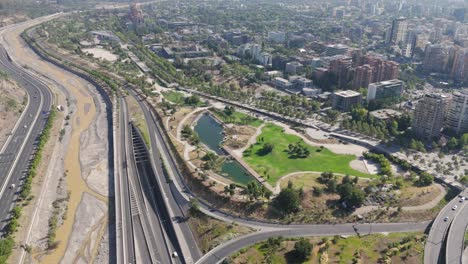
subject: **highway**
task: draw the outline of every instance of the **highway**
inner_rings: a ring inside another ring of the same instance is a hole
[[[448,203],[439,213],[436,218],[433,222],[426,242],[424,253],[424,264],[436,264],[444,260],[445,254],[445,244],[449,229],[454,219],[462,209],[463,212],[467,202],[466,200],[462,203],[459,202],[460,198],[456,197]],[[468,196],[468,190],[465,190],[459,194],[461,195]],[[458,208],[456,210],[452,210],[452,208],[455,204]],[[463,245],[459,245],[454,248],[458,249]],[[458,223],[456,229],[460,228]],[[456,262],[446,262],[449,263],[458,263]],[[445,220],[446,216],[449,219]],[[463,232],[462,232],[464,237],[464,230]]]
[[[430,223],[429,221],[417,223],[348,224],[330,225],[286,225],[262,222],[233,216],[210,207],[208,204],[201,200],[200,201],[201,210],[207,214],[220,220],[242,224],[260,230],[253,234],[238,238],[217,247],[201,258],[195,263],[215,263],[244,247],[268,238],[274,236],[309,236],[332,235],[365,234],[383,232],[397,232],[424,231]],[[172,181],[169,185],[171,195],[176,203],[172,208],[188,208],[190,199],[193,195],[185,184],[183,177],[176,164],[175,158],[172,154],[168,146],[160,126],[150,107],[144,101],[138,100],[144,110],[145,116],[150,132],[151,143],[158,148],[151,147],[155,157],[161,157],[165,162],[166,167]],[[190,230],[182,230],[183,235],[190,238]],[[141,99],[134,91],[130,91],[137,99]],[[195,240],[186,243],[189,247]],[[199,258],[192,258],[193,261]]]
[[[126,126],[128,119],[126,105],[123,99],[119,99],[119,104],[120,108],[118,111],[114,101],[114,120],[118,120],[118,122],[114,122],[114,137],[119,143],[114,145],[115,152],[115,169],[114,173],[115,177],[115,204],[117,248],[117,261],[119,264],[130,263],[136,263],[135,248],[133,237],[132,219],[130,209],[130,198],[128,185],[127,160],[127,151],[128,147],[126,143],[128,140],[128,126]]]
[[[197,245],[196,240],[193,235],[187,222],[181,220],[187,217],[186,212],[190,205],[190,201],[183,196],[175,186],[173,180],[178,180],[182,177],[170,152],[166,144],[163,140],[163,136],[161,133],[158,122],[154,116],[146,102],[132,89],[127,87],[131,95],[135,97],[143,111],[145,119],[147,123],[150,136],[150,152],[151,164],[155,173],[157,182],[159,186],[169,214],[170,220],[175,232],[173,239],[177,240],[180,246],[181,254],[187,263],[193,263],[203,255]],[[178,173],[175,178],[174,173]]]
[[[214,249],[202,258],[194,237],[187,223],[179,219],[185,219],[190,200],[193,196],[185,185],[184,177],[178,168],[177,163],[165,138],[163,129],[150,106],[131,90],[132,95],[136,97],[144,113],[150,133],[150,153],[149,157],[154,175],[147,169],[142,170],[138,163],[139,154],[135,155],[134,150],[139,148],[141,142],[135,142],[135,132],[128,124],[127,120],[123,120],[124,128],[119,129],[126,143],[122,146],[126,151],[120,159],[123,167],[118,188],[123,199],[119,199],[120,224],[127,227],[122,229],[121,238],[125,237],[120,243],[120,248],[127,248],[122,255],[123,263],[146,262],[154,262],[169,263],[173,262],[167,258],[173,250],[179,252],[181,262],[193,263],[197,261],[201,263],[215,263],[243,247],[267,238],[273,236],[281,235],[286,236],[314,236],[341,234],[365,234],[379,232],[398,232],[423,230],[428,226],[428,222],[416,223],[355,225],[351,224],[337,225],[284,225],[269,223],[264,223],[236,217],[212,209],[205,203],[201,202],[202,210],[215,217],[227,221],[233,221],[255,227],[261,230],[253,234],[238,238]],[[152,176],[156,179],[158,187],[148,194],[147,188],[151,186],[150,182]],[[157,216],[151,214],[149,208],[154,206],[153,200],[157,200],[158,208],[166,207],[166,211],[154,207],[153,214],[157,212]],[[159,242],[166,243],[162,249]],[[157,192],[158,198],[150,194]],[[134,242],[128,242],[131,236]],[[169,214],[169,218],[162,214]]]
[[[117,263],[178,263],[178,260],[173,261],[171,257],[172,252],[176,251],[167,238],[166,232],[163,226],[164,219],[161,219],[160,214],[153,198],[147,198],[152,196],[151,184],[148,183],[148,179],[151,172],[149,164],[148,154],[140,135],[135,127],[130,123],[127,106],[125,99],[119,97],[119,111],[114,108],[118,112],[118,116],[113,118],[119,120],[115,130],[120,140],[116,147],[116,160],[118,160],[116,174],[116,193],[115,197],[116,209],[117,243]]]
[[[466,204],[468,201],[459,202],[458,209],[458,213],[453,220],[450,227],[446,242],[446,249],[445,254],[446,258],[445,263],[462,263],[462,259],[464,250],[464,246],[465,234],[468,224],[468,207]]]
[[[1,222],[0,227],[3,230],[10,211],[13,206],[18,193],[21,189],[21,182],[28,173],[29,165],[37,146],[38,139],[47,121],[50,110],[52,106],[53,97],[47,86],[22,68],[13,63],[3,47],[0,47],[0,69],[7,73],[9,77],[16,81],[20,87],[24,88],[28,96],[28,102],[14,129],[0,152],[0,218]],[[9,189],[12,184],[16,184],[16,188]]]

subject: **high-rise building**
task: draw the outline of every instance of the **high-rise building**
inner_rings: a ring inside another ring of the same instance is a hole
[[[367,87],[372,81],[373,77],[373,69],[370,65],[366,64],[362,66],[358,66],[355,70],[354,78],[353,83],[353,89],[356,90],[363,87]]]
[[[374,100],[378,100],[392,98],[400,98],[403,92],[403,81],[396,79],[393,80],[383,81],[382,82],[374,83],[369,84],[368,89],[367,98],[366,98],[368,102]]]
[[[353,89],[357,89],[361,87],[367,87],[370,83],[374,83],[394,79],[398,79],[399,75],[399,64],[393,61],[386,61],[378,57],[367,55],[363,57],[356,56],[353,60],[358,67],[356,69],[354,75],[353,85]]]
[[[464,48],[456,51],[452,68],[450,75],[454,80],[459,82],[468,81],[468,49]]]
[[[335,75],[337,82],[337,87],[341,89],[346,88],[347,85],[350,77],[350,74],[352,70],[352,62],[350,58],[344,59],[345,58],[341,59],[338,59],[330,61],[329,68],[329,72]]]
[[[414,112],[414,116],[412,125],[412,129],[416,135],[425,139],[431,139],[439,137],[444,124],[445,115],[448,103],[448,97],[443,95],[435,94],[426,94],[417,104]]]
[[[449,59],[449,47],[439,44],[432,45],[427,45],[425,49],[425,56],[423,62],[423,67],[425,71],[430,72],[441,72],[439,73],[446,72]]]
[[[390,40],[393,44],[397,44],[400,42],[405,42],[406,34],[407,36],[408,25],[408,21],[404,18],[399,18],[394,20],[393,19],[391,30]]]
[[[454,92],[450,105],[447,116],[446,127],[457,134],[461,134],[468,133],[468,89],[465,89],[458,92]]]
[[[346,112],[350,111],[354,106],[359,105],[360,105],[362,100],[361,95],[361,94],[355,91],[349,90],[345,90],[347,91],[343,91],[335,92],[333,95],[333,105],[332,103],[333,109],[334,109]]]

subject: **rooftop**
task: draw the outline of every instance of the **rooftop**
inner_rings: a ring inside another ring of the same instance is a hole
[[[354,91],[350,90],[346,90],[344,91],[340,91],[333,93],[336,95],[338,95],[344,97],[353,97],[361,95],[359,94],[361,93]]]

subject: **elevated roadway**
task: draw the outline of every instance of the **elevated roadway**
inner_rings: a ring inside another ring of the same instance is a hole
[[[445,261],[445,251],[446,239],[452,223],[459,213],[465,209],[467,201],[461,203],[459,202],[460,198],[459,197],[455,197],[440,211],[436,218],[433,222],[426,242],[424,253],[424,264],[436,264]],[[468,196],[468,190],[465,190],[459,194],[463,196]],[[460,228],[459,221],[457,221],[455,230]],[[454,248],[458,249],[463,245],[459,245]],[[453,210],[453,206],[457,206],[457,209]],[[457,262],[446,262],[449,263],[459,263]],[[466,221],[468,218],[465,218]],[[463,233],[464,236],[464,230]]]

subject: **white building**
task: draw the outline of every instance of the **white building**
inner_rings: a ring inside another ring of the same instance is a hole
[[[287,80],[283,78],[277,77],[272,80],[273,85],[276,87],[276,88],[284,90],[288,89],[292,89],[293,88],[293,84]]]

